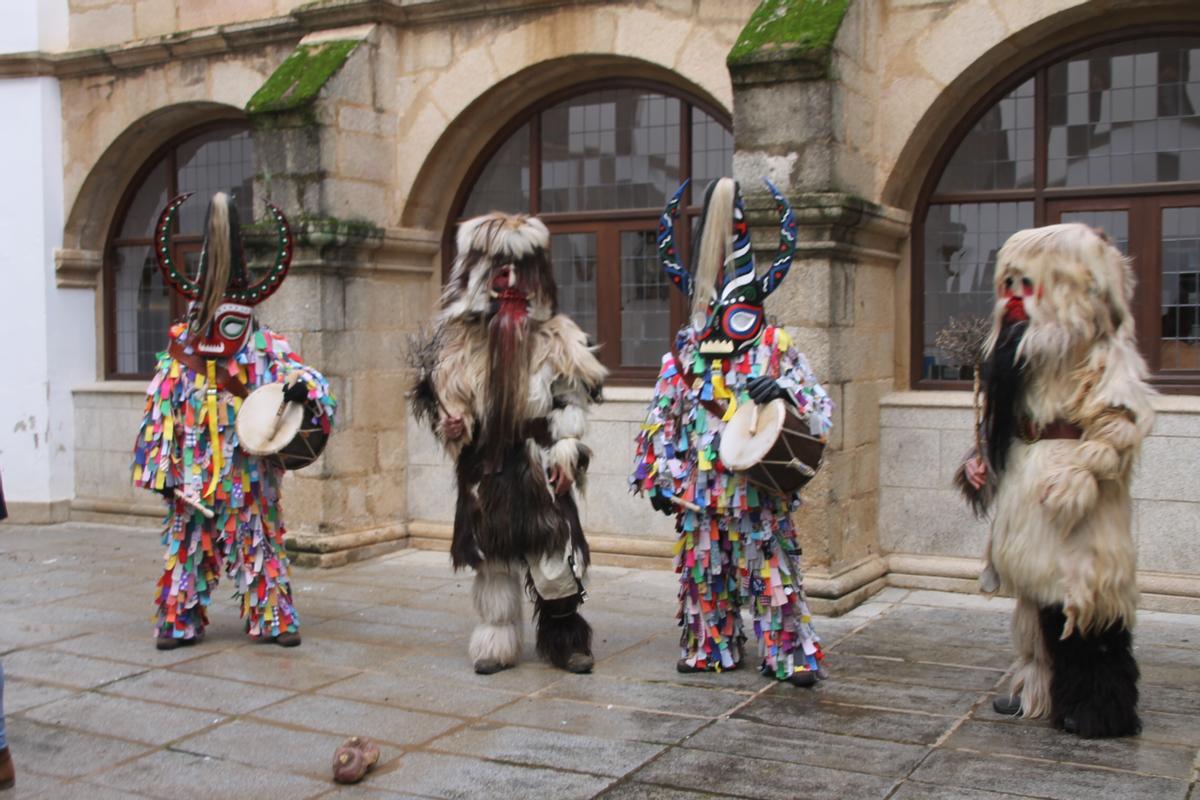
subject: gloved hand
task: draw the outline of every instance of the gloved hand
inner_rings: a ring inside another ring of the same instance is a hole
[[[774,379],[768,376],[761,376],[751,380],[746,386],[751,399],[758,405],[764,405],[776,399],[783,399],[794,405],[795,399],[790,392]]]
[[[306,383],[302,379],[298,379],[284,388],[284,399],[288,402],[305,402],[308,398],[309,389]]]
[[[657,492],[650,497],[652,507],[656,510],[668,516],[675,516],[678,512],[678,507],[665,495]]]

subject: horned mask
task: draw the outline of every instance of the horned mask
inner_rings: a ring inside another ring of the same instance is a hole
[[[796,222],[788,202],[769,181],[764,180],[774,199],[779,217],[780,240],[777,253],[768,270],[760,276],[756,271],[742,197],[737,183],[728,177],[711,184],[707,191],[699,238],[692,246],[694,269],[690,272],[680,264],[674,231],[679,205],[688,185],[684,183],[670,199],[661,217],[658,232],[658,249],[660,258],[671,282],[691,299],[690,322],[698,335],[700,355],[707,358],[726,358],[749,348],[758,338],[766,324],[763,303],[766,297],[777,289],[788,273],[796,247]]]

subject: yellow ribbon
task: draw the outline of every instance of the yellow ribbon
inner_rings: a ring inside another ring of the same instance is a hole
[[[207,374],[207,384],[206,389],[208,421],[212,451],[212,478],[204,496],[209,497],[213,495],[220,479],[221,470],[223,465],[222,450],[217,413],[217,400],[216,365],[215,360],[206,360]]]

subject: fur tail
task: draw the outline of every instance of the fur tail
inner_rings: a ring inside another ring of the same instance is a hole
[[[1057,728],[1069,727],[1082,738],[1105,738],[1137,735],[1141,730],[1141,722],[1137,714],[1139,669],[1133,655],[1131,633],[1122,621],[1101,630],[1082,635],[1078,630],[1065,639],[1060,639],[1066,619],[1060,605],[1040,610],[1042,634],[1052,660],[1051,701],[1051,721]]]
[[[577,595],[554,600],[544,600],[536,595],[534,599],[534,619],[537,631],[536,648],[539,655],[558,668],[567,669],[570,656],[575,653],[591,654],[592,628],[577,611],[581,601]]]

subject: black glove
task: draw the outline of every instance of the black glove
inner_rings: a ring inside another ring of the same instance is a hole
[[[776,399],[783,399],[794,405],[796,400],[789,391],[781,385],[773,378],[766,376],[761,376],[751,380],[746,386],[751,399],[758,405],[764,405]]]
[[[309,387],[303,380],[299,379],[284,388],[284,399],[288,402],[295,402],[304,403],[308,398]]]
[[[668,516],[674,516],[678,511],[676,504],[671,501],[666,495],[659,493],[655,493],[649,498],[654,509]]]

